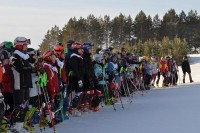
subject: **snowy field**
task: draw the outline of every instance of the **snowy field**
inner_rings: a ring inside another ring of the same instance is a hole
[[[186,84],[182,84],[181,80],[179,86],[167,88],[162,88],[151,90],[144,94],[142,97],[141,94],[135,94],[133,99],[133,103],[127,103],[128,98],[123,98],[125,109],[123,110],[120,104],[115,105],[117,110],[116,113],[111,106],[107,106],[103,108],[97,113],[91,113],[84,115],[81,117],[70,117],[70,120],[67,120],[60,124],[56,126],[57,133],[200,133],[200,55],[190,55],[191,59],[191,66],[194,83],[189,83],[189,78],[186,74]],[[54,130],[50,129],[46,129],[45,133],[50,133]],[[180,76],[182,80],[182,72],[180,68]],[[37,129],[35,132],[41,133]]]

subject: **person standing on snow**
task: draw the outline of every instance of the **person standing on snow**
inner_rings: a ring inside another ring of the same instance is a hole
[[[184,56],[183,61],[181,67],[182,67],[183,75],[183,83],[185,83],[185,79],[186,71],[188,73],[189,77],[190,83],[195,82],[192,80],[191,71],[190,65],[188,61],[188,57],[186,56]]]
[[[27,45],[31,44],[30,43],[30,40],[25,38],[26,37],[17,37],[14,41],[15,50],[12,57],[10,59],[13,71],[14,77],[14,99],[15,105],[20,105],[22,104],[29,99],[29,88],[32,88],[32,77],[31,75],[32,71],[32,67],[29,62],[29,56],[27,53]]]
[[[70,109],[72,111],[68,111],[74,116],[81,116],[81,112],[78,110],[77,109],[79,105],[80,107],[81,95],[83,91],[83,80],[84,74],[83,57],[82,58],[83,54],[84,53],[82,44],[76,42],[72,44],[71,48],[73,52],[73,54],[71,54],[69,62],[69,70],[68,74],[69,78],[69,84],[70,92],[71,94],[74,90],[75,92],[75,96],[72,101]]]

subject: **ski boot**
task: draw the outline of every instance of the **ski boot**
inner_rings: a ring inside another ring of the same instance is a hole
[[[112,98],[108,98],[110,99],[105,99],[105,105],[113,105],[114,104],[114,100],[113,102]]]
[[[27,131],[32,132],[34,131],[34,127],[32,123],[32,119],[31,121],[33,115],[37,109],[38,108],[33,107],[31,108],[26,112],[26,116],[25,117],[23,126]]]
[[[48,122],[44,115],[40,115],[39,122],[40,131],[42,132],[42,130],[44,130],[44,132],[47,126],[48,126]]]
[[[7,133],[7,122],[4,118],[1,123],[0,132],[1,133]]]

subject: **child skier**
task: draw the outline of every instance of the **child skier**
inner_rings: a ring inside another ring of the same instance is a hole
[[[143,59],[143,64],[142,62],[143,66],[143,70],[142,68],[144,82],[144,86],[146,90],[150,90],[151,86],[150,86],[152,75],[152,67],[150,61],[150,59],[146,56],[144,56]]]
[[[84,106],[86,106],[87,107],[90,102],[91,109],[94,111],[98,111],[99,110],[98,106],[100,102],[99,101],[97,102],[99,95],[101,95],[101,91],[96,90],[97,82],[97,80],[95,76],[93,64],[91,56],[92,52],[92,46],[94,46],[90,43],[84,43],[83,46],[84,52],[83,56],[84,70],[83,87],[83,91],[85,94],[83,101]],[[86,99],[89,98],[88,100]]]
[[[94,67],[95,75],[98,81],[98,83],[96,87],[97,87],[96,90],[98,90],[100,92],[105,92],[103,93],[104,97],[104,100],[105,104],[112,104],[110,100],[108,92],[109,92],[108,88],[107,87],[106,79],[107,79],[105,72],[105,66],[104,68],[105,62],[105,60],[101,54],[98,54],[94,59]],[[96,111],[100,110],[99,109],[98,106],[100,101],[102,100],[100,96],[97,96],[96,99],[96,107],[94,106],[93,110]]]
[[[69,105],[67,90],[67,81],[66,70],[65,66],[66,68],[65,55],[65,49],[62,43],[57,43],[56,45],[55,43],[54,49],[56,57],[56,64],[58,71],[59,69],[58,75],[59,91],[59,93],[57,101],[57,107],[55,107],[61,111],[58,112],[57,119],[56,117],[57,121],[57,122],[62,121],[68,119],[69,119],[67,113]]]
[[[156,86],[154,86],[157,74],[158,70],[158,63],[155,56],[152,56],[151,59],[152,73],[152,77],[151,86],[154,87]]]
[[[54,51],[45,51],[47,52],[43,53],[43,58],[44,62],[43,66],[45,71],[47,75],[47,90],[51,100],[54,101],[55,96],[59,93],[58,74],[57,76],[58,71],[55,65],[56,65],[56,57]]]
[[[4,101],[6,106],[5,107],[6,110],[4,115],[7,117],[9,117],[14,108],[13,91],[13,74],[9,63],[9,59],[11,55],[11,53],[10,52],[13,45],[12,42],[5,42],[1,43],[3,44],[1,51],[1,58],[0,56],[4,70],[2,81],[2,85],[3,89],[2,88],[2,93],[4,97]],[[9,110],[8,108],[9,105]]]
[[[77,106],[79,108],[82,98],[83,84],[84,69],[83,62],[83,57],[82,59],[83,53],[84,53],[83,48],[81,44],[77,42],[76,42],[72,44],[71,49],[73,50],[73,54],[71,54],[69,62],[69,81],[70,93],[72,94],[73,91],[75,91],[75,97],[73,99],[71,104],[72,104],[70,112],[73,116],[81,116],[81,113],[77,110]]]
[[[14,40],[14,44],[15,50],[12,57],[10,59],[14,76],[14,101],[15,107],[12,118],[14,117],[14,120],[18,123],[16,123],[15,127],[17,131],[23,132],[23,124],[28,101],[29,97],[29,88],[32,88],[32,77],[31,75],[32,71],[32,67],[29,62],[29,56],[27,53],[27,45],[29,45],[31,40],[24,37],[18,37]]]
[[[166,85],[166,75],[167,69],[167,65],[166,61],[164,57],[161,57],[161,59],[159,65],[159,71],[160,73],[159,74],[163,76],[162,88],[163,87],[167,86]],[[157,85],[159,82],[160,76],[158,76]]]
[[[117,54],[113,54],[111,57],[111,61],[107,64],[107,68],[106,68],[108,72],[109,78],[109,85],[110,83],[109,89],[110,97],[116,98],[115,99],[116,103],[118,100],[119,94],[115,89],[118,87],[120,79],[119,73],[118,58]]]
[[[186,56],[183,57],[183,61],[181,65],[181,66],[183,73],[183,83],[185,83],[185,79],[186,73],[187,72],[189,76],[190,83],[194,82],[192,79],[191,72],[190,63],[189,65],[188,57]]]

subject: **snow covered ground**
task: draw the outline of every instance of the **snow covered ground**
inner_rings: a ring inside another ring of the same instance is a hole
[[[90,113],[81,117],[70,117],[70,119],[56,126],[57,133],[200,133],[200,55],[190,55],[191,59],[191,66],[193,79],[195,82],[191,84],[189,81],[188,74],[186,77],[186,84],[180,84],[177,86],[169,88],[163,88],[151,90],[146,93],[142,96],[139,94],[135,94],[133,103],[129,104],[126,98],[123,98],[125,109],[123,110],[120,104],[116,105],[116,113],[111,106],[107,106],[103,108],[97,113]],[[45,132],[50,133],[54,131],[51,129],[46,129]],[[182,81],[182,72],[180,68],[180,76]],[[36,130],[37,133],[41,131]]]

